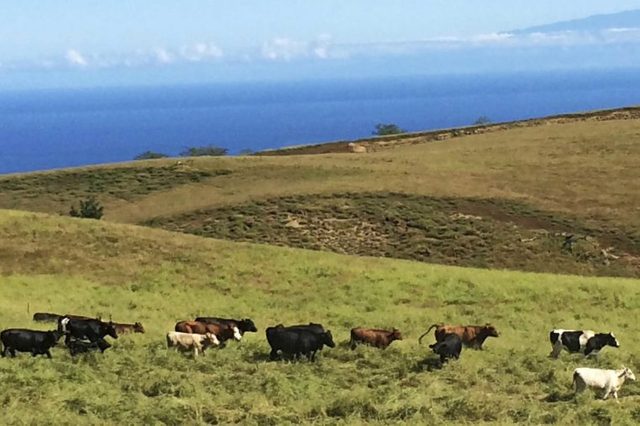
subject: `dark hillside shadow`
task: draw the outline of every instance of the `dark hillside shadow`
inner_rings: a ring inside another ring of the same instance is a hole
[[[560,393],[562,392],[554,391],[542,399],[545,402],[550,403],[565,402],[569,402],[574,401],[575,397],[574,392]]]

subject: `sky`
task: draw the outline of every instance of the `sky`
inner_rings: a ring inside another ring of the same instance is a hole
[[[454,53],[472,48],[472,59],[483,58],[482,49],[492,52],[504,46],[530,49],[520,57],[527,58],[535,46],[532,64],[540,61],[536,56],[541,46],[553,45],[584,50],[585,40],[575,38],[518,39],[505,37],[501,32],[579,18],[640,8],[640,1],[603,0],[490,0],[484,1],[458,0],[235,0],[228,1],[195,0],[0,0],[0,89],[57,86],[187,82],[273,78],[309,78],[315,76],[359,76],[358,71],[368,67],[368,73],[400,72],[409,68],[417,73],[438,71],[427,66],[426,55],[444,70],[469,70]],[[592,38],[590,43],[628,46],[631,32],[618,32]],[[631,51],[624,49],[617,56],[621,59]],[[389,61],[398,64],[395,72]]]

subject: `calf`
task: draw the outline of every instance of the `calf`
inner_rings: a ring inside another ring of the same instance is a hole
[[[390,331],[378,329],[359,328],[352,328],[351,333],[350,346],[352,350],[355,349],[358,343],[364,343],[379,348],[385,349],[395,340],[403,340],[400,331],[394,328]]]
[[[112,323],[115,329],[117,334],[120,335],[128,333],[145,333],[145,329],[140,322],[135,322],[134,324],[120,323]]]
[[[574,370],[573,379],[573,383],[576,394],[583,392],[588,387],[604,389],[603,399],[607,399],[611,392],[618,403],[619,402],[617,392],[624,383],[626,379],[632,380],[636,380],[634,375],[630,369],[624,367],[619,370],[610,370],[591,368],[578,368]]]
[[[245,332],[258,332],[257,328],[254,323],[251,319],[244,319],[238,320],[216,317],[197,317],[195,321],[213,324],[227,325],[231,327],[237,327],[241,335],[244,335]]]
[[[221,342],[225,342],[228,340],[234,338],[237,342],[241,340],[242,336],[238,328],[234,326],[222,324],[205,323],[196,321],[181,321],[175,324],[175,331],[179,332],[200,334],[213,333]]]
[[[92,342],[74,339],[68,339],[65,343],[69,350],[69,352],[72,357],[78,354],[98,350],[102,353],[106,350],[112,346],[103,339],[100,339],[95,342]]]
[[[195,359],[198,355],[198,353],[204,353],[205,349],[211,346],[218,346],[220,343],[216,336],[211,333],[201,334],[185,333],[172,331],[166,334],[167,346],[170,348],[175,347],[182,352],[192,351]]]
[[[428,330],[420,336],[419,343],[421,343],[423,337],[428,334],[431,329],[436,328],[435,333],[435,337],[437,342],[443,341],[445,336],[448,334],[454,334],[458,335],[464,345],[473,349],[482,350],[482,346],[485,340],[489,337],[499,337],[499,333],[495,327],[487,323],[483,326],[471,325],[464,326],[460,325],[434,324],[430,326]]]
[[[38,312],[33,315],[33,321],[40,322],[57,322],[62,316],[58,314],[50,313],[46,313]]]
[[[0,332],[0,340],[3,346],[2,357],[5,357],[9,352],[13,358],[16,356],[16,351],[21,352],[30,352],[34,357],[39,354],[45,355],[49,358],[51,358],[50,348],[56,345],[63,333],[56,330],[50,331],[41,331],[22,329],[8,329]]]
[[[553,358],[558,358],[563,348],[571,353],[582,353],[586,356],[593,355],[597,355],[602,348],[606,346],[619,347],[619,343],[612,333],[596,333],[590,330],[570,330],[556,329],[551,331],[549,336],[552,347],[552,351],[549,356]]]
[[[445,335],[441,340],[429,346],[432,350],[432,351],[440,356],[440,361],[443,365],[448,359],[452,358],[459,359],[462,349],[462,340],[458,334],[450,333]]]
[[[315,361],[315,355],[325,345],[333,348],[335,347],[330,330],[322,333],[317,333],[307,330],[286,328],[281,326],[271,327],[266,329],[266,335],[268,342],[271,347],[270,359],[273,360],[277,359],[279,350],[283,355],[287,355],[297,359],[304,354],[311,362]]]

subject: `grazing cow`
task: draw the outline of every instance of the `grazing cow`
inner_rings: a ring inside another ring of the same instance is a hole
[[[195,321],[182,321],[177,323],[176,324],[174,330],[178,332],[201,334],[211,333],[216,335],[220,342],[225,342],[230,339],[234,338],[237,342],[241,340],[242,336],[238,328],[234,326],[219,324],[211,324]]]
[[[100,339],[104,339],[104,337],[108,335],[117,340],[118,336],[112,322],[106,323],[96,319],[72,319],[65,317],[60,319],[58,326],[59,331],[63,332],[67,336],[65,340],[67,341],[73,338],[81,340],[88,340],[93,343]]]
[[[271,347],[270,359],[275,360],[278,356],[278,351],[280,351],[285,355],[291,356],[295,359],[303,355],[305,355],[311,362],[315,361],[316,351],[321,350],[324,345],[332,348],[335,347],[330,330],[320,333],[315,333],[311,331],[302,329],[292,329],[280,326],[276,327],[270,327],[266,329],[266,335],[268,342]]]
[[[57,322],[62,316],[58,314],[38,312],[33,315],[33,321],[42,322]]]
[[[120,335],[128,333],[145,333],[144,328],[140,322],[135,322],[134,324],[120,323],[112,323],[115,329],[117,334]]]
[[[2,357],[5,357],[9,352],[13,358],[16,356],[16,351],[21,352],[30,352],[34,358],[38,354],[46,355],[49,358],[51,358],[50,348],[56,345],[62,334],[58,330],[48,331],[40,331],[24,329],[6,329],[0,333],[0,340],[3,346]]]
[[[236,326],[242,335],[247,332],[258,332],[257,328],[252,320],[247,318],[245,319],[238,320],[216,317],[199,317],[194,320],[196,321],[211,324],[216,324],[227,325],[232,327]]]
[[[420,336],[419,343],[421,343],[422,339],[431,329],[436,328],[435,333],[436,342],[442,341],[447,334],[455,334],[459,336],[465,346],[475,349],[482,350],[482,346],[485,340],[489,337],[499,337],[499,333],[495,327],[487,323],[485,326],[469,325],[465,326],[459,325],[435,324],[430,326],[428,330]]]
[[[64,342],[66,346],[67,346],[72,357],[78,354],[82,353],[86,353],[98,350],[102,353],[106,350],[112,346],[103,339],[99,339],[95,342],[92,342],[75,339],[70,339]]]
[[[378,348],[386,349],[394,340],[402,340],[401,332],[394,327],[391,331],[379,329],[357,328],[352,328],[351,333],[350,346],[352,350],[355,349],[358,343],[362,343],[374,346]]]
[[[595,357],[604,346],[619,347],[619,343],[612,333],[596,333],[590,330],[571,330],[555,329],[550,332],[550,340],[552,347],[552,351],[549,356],[553,358],[558,358],[563,348],[571,353],[582,353],[586,356],[593,355]]]
[[[452,358],[459,359],[460,354],[462,350],[462,346],[463,342],[459,335],[454,333],[445,334],[443,338],[437,342],[429,346],[434,352],[440,356],[440,361],[443,365],[448,359]]]
[[[205,349],[211,346],[216,346],[220,344],[220,342],[216,336],[211,333],[201,334],[185,333],[172,331],[166,334],[167,346],[170,348],[175,347],[182,352],[193,351],[194,358],[198,356],[198,353],[204,353]]]
[[[583,392],[588,387],[604,389],[604,393],[601,399],[606,399],[611,392],[618,403],[619,402],[617,392],[627,379],[635,381],[635,376],[630,369],[624,367],[619,370],[609,370],[593,368],[578,368],[574,370],[573,379],[573,383],[576,394]]]

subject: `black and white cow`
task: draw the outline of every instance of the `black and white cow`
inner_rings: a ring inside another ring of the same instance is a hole
[[[582,353],[586,356],[592,355],[595,356],[605,346],[619,347],[619,343],[613,333],[596,333],[591,330],[571,330],[555,329],[550,332],[550,340],[552,347],[552,351],[549,356],[553,358],[558,358],[563,348],[571,353]]]

